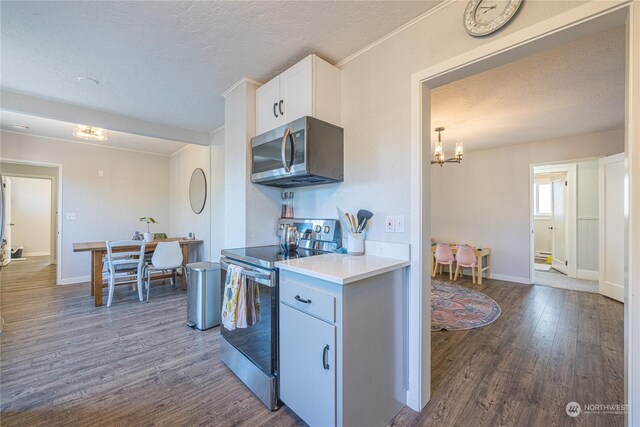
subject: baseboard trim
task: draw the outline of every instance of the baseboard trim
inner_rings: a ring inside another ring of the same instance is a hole
[[[26,258],[27,257],[46,256],[50,256],[50,252],[24,252],[22,256]]]
[[[577,272],[577,278],[580,279],[595,281],[599,281],[599,273],[598,271],[588,270],[578,269]]]
[[[529,278],[507,275],[491,273],[491,279],[493,279],[511,282],[525,284],[530,284],[532,283],[530,279]]]
[[[58,285],[70,285],[82,283],[86,283],[91,281],[91,277],[89,276],[79,276],[81,277],[68,278],[60,280],[57,284]]]

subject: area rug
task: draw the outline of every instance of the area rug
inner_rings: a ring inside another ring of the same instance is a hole
[[[481,293],[465,287],[453,284],[448,284],[438,280],[432,280],[431,287],[431,331],[447,330],[451,331],[472,329],[485,326],[495,321],[501,314],[500,306],[491,298]]]

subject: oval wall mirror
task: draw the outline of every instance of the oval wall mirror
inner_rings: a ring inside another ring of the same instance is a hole
[[[200,214],[204,208],[206,200],[206,178],[204,172],[201,168],[196,168],[193,172],[191,178],[189,188],[189,196],[191,207],[194,213]]]

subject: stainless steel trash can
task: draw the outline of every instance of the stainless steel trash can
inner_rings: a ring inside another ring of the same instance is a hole
[[[217,326],[221,323],[221,287],[220,264],[212,262],[199,262],[197,263],[191,263],[186,266],[188,290],[187,291],[187,325],[200,330],[205,330]]]

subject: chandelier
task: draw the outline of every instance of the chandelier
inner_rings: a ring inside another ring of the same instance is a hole
[[[437,164],[441,166],[445,163],[461,163],[462,158],[463,154],[463,142],[456,142],[455,149],[455,155],[451,158],[445,159],[441,137],[441,132],[446,129],[443,127],[438,127],[434,129],[438,134],[438,140],[435,145],[434,152],[434,160],[431,160],[431,164]]]

